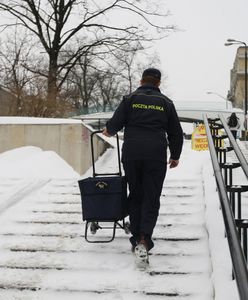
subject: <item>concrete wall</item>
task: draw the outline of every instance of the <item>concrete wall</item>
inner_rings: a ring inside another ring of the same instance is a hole
[[[70,124],[0,124],[0,153],[5,151],[24,146],[35,146],[39,147],[43,150],[50,150],[54,151],[59,155],[80,174],[83,174],[91,165],[90,130],[81,123]],[[95,158],[97,158],[109,147],[104,140],[97,136],[95,136],[94,141]]]

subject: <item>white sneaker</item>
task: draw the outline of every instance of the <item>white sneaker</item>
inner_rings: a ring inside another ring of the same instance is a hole
[[[145,246],[146,245],[139,243],[141,244],[138,244],[135,248],[134,252],[136,256],[136,259],[137,263],[145,264],[149,264],[149,259],[147,250]]]

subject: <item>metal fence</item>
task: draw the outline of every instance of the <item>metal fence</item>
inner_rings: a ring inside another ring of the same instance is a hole
[[[242,193],[248,191],[248,185],[233,185],[233,169],[241,167],[248,180],[248,168],[247,163],[223,116],[221,116],[217,119],[208,119],[206,114],[204,116],[204,122],[208,139],[209,149],[216,180],[224,221],[233,267],[233,271],[239,292],[240,300],[248,300],[248,281],[247,258],[247,239],[248,219],[242,219]],[[233,163],[227,162],[227,152],[234,151],[239,162],[237,163]],[[223,147],[223,140],[229,139],[231,146]],[[219,133],[220,129],[224,130],[225,134],[220,135]]]

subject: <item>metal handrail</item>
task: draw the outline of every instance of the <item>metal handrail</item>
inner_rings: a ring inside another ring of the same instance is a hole
[[[96,121],[101,120],[108,120],[111,118],[109,117],[73,117],[81,120],[98,120]]]
[[[230,130],[229,127],[224,118],[223,115],[219,115],[220,120],[226,132],[231,144],[236,155],[247,178],[248,180],[248,167],[247,162],[236,141],[233,136],[233,135]]]
[[[236,228],[235,220],[230,206],[226,189],[221,170],[219,164],[213,140],[209,126],[207,117],[205,114],[203,117],[207,135],[210,154],[211,154],[211,158],[216,180],[217,182],[220,199],[227,237],[231,256],[232,259],[233,269],[235,276],[239,294],[241,300],[248,300],[248,272],[247,268],[246,263]]]

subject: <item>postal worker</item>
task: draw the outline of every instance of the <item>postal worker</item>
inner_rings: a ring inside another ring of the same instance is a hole
[[[141,82],[141,86],[131,94],[124,96],[122,101],[114,113],[111,119],[107,122],[103,132],[104,136],[113,136],[124,127],[124,139],[122,151],[122,160],[123,166],[129,187],[129,197],[128,201],[129,205],[130,229],[132,235],[130,239],[132,246],[132,250],[138,251],[140,247],[144,248],[147,253],[154,245],[152,238],[153,231],[157,221],[160,205],[160,197],[165,177],[168,163],[170,168],[174,168],[178,166],[183,143],[183,133],[173,102],[166,96],[162,94],[159,88],[161,79],[161,72],[157,69],[153,68],[149,68],[143,71]],[[167,159],[167,145],[170,153]]]

